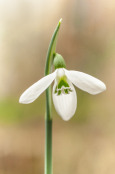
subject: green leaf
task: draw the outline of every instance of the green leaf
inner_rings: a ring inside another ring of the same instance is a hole
[[[56,28],[52,36],[49,46],[46,58],[45,74],[46,75],[47,75],[51,73],[51,69],[53,61],[53,58],[55,54],[56,48],[56,44],[57,38],[59,31],[60,26],[62,19],[60,19]]]

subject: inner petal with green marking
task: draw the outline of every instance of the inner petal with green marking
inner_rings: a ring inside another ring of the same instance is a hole
[[[67,81],[67,77],[65,75],[65,71],[64,73],[63,69],[60,68],[58,71],[56,79],[56,84],[57,84],[55,88],[55,92],[54,93],[58,95],[65,94],[70,94],[68,93],[72,92],[72,90]]]

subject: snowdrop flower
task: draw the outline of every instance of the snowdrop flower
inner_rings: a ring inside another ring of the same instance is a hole
[[[57,54],[56,54],[57,59],[54,59],[54,63],[56,70],[52,73],[44,77],[35,83],[26,90],[21,96],[19,102],[25,104],[31,103],[39,97],[51,84],[54,80],[53,90],[52,93],[53,101],[55,108],[57,112],[62,118],[62,119],[66,121],[70,119],[75,113],[77,106],[77,95],[75,89],[73,85],[84,91],[94,95],[102,92],[107,89],[104,83],[96,78],[92,76],[82,72],[70,70],[65,69],[65,64],[61,55]],[[57,60],[58,58],[58,62]]]

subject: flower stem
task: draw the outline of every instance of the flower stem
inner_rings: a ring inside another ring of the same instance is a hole
[[[46,107],[45,124],[45,174],[52,174],[52,124],[51,107],[51,87],[49,87],[46,91]],[[46,59],[45,74],[46,75],[50,74],[52,70],[52,68],[53,60],[56,48],[56,44],[58,32],[60,27],[61,22],[61,18],[53,34],[51,41],[49,45],[48,51]]]

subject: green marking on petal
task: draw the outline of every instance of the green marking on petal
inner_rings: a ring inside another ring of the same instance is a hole
[[[62,86],[67,87],[69,87],[68,83],[66,81],[62,80],[58,83],[58,89],[62,88]]]
[[[57,85],[54,92],[55,93],[57,93]]]
[[[72,92],[72,90],[69,85],[64,79],[65,77],[67,79],[65,75],[59,82],[55,89],[54,93],[58,95],[61,95],[62,93],[65,94],[70,94],[68,93]]]
[[[60,90],[58,90],[57,95],[60,95],[62,91]]]
[[[65,94],[68,94],[68,89],[64,89]]]

